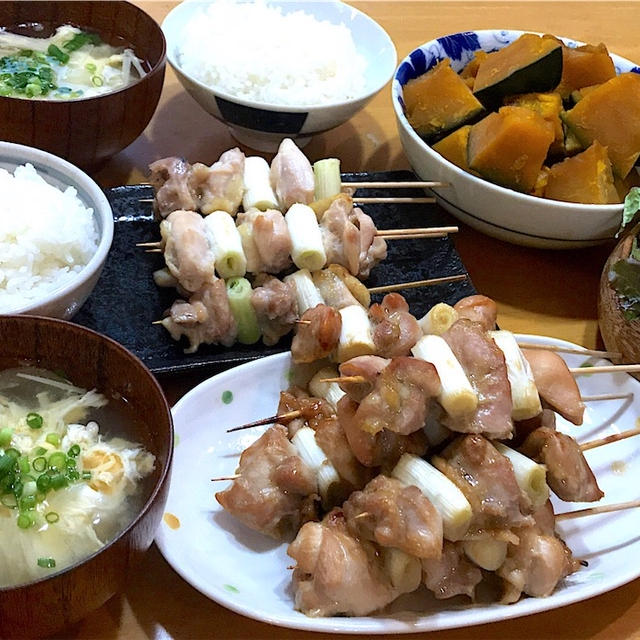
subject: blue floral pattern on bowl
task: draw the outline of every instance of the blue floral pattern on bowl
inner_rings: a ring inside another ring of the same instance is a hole
[[[408,55],[401,63],[396,72],[393,83],[393,89],[394,99],[398,100],[404,113],[405,107],[402,98],[402,87],[411,80],[420,76],[447,57],[451,60],[451,66],[456,72],[460,72],[470,61],[479,49],[489,53],[505,47],[522,35],[524,31],[510,30],[478,30],[462,32],[444,36],[423,44]],[[612,54],[615,67],[617,73],[632,72],[640,74],[640,68],[617,56]],[[566,38],[562,38],[563,42],[570,47],[581,46],[581,42]]]

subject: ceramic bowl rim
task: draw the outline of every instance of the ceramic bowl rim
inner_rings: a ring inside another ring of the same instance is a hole
[[[328,0],[322,4],[329,4],[344,8],[353,14],[362,16],[379,34],[386,43],[389,53],[387,64],[389,68],[383,75],[384,80],[376,83],[373,89],[368,89],[363,93],[356,97],[325,104],[293,105],[283,105],[275,103],[263,102],[238,97],[230,93],[208,85],[186,73],[178,63],[171,46],[167,46],[167,60],[176,73],[196,85],[205,92],[236,104],[261,110],[285,113],[307,113],[316,112],[326,109],[342,108],[358,104],[369,99],[382,90],[387,83],[394,78],[397,61],[397,50],[391,38],[387,32],[378,22],[362,11],[339,0]],[[163,21],[161,27],[165,34],[165,38],[169,43],[169,35],[165,31],[165,25],[173,20],[181,11],[187,11],[186,7],[201,4],[211,4],[204,0],[184,0],[170,11]]]
[[[613,204],[587,204],[567,202],[543,198],[519,192],[472,175],[449,161],[435,151],[420,137],[409,123],[400,102],[402,86],[398,78],[398,73],[402,65],[406,62],[411,62],[411,55],[419,50],[427,49],[431,45],[435,45],[438,39],[463,34],[469,32],[456,32],[432,39],[416,47],[406,55],[395,70],[391,90],[392,102],[397,121],[402,128],[419,147],[421,151],[433,161],[443,165],[462,180],[467,180],[472,185],[490,192],[492,196],[511,197],[524,205],[537,205],[531,208],[531,214],[540,215],[543,209],[553,209],[558,208],[565,212],[575,211],[578,207],[581,211],[585,210],[593,213],[599,213],[603,215],[622,214],[623,203]],[[482,34],[490,34],[506,31],[516,34],[534,33],[538,35],[543,35],[539,32],[513,29],[475,29],[470,32]],[[637,66],[634,62],[610,52],[611,59],[622,61],[626,64]],[[558,36],[561,40],[574,42],[579,46],[585,43],[565,36]]]
[[[52,167],[58,170],[70,179],[73,183],[68,186],[80,185],[85,189],[90,197],[95,222],[100,221],[101,226],[99,243],[95,252],[85,266],[67,283],[42,297],[32,301],[20,307],[10,309],[5,315],[13,315],[36,311],[45,305],[54,304],[81,286],[101,269],[105,261],[113,240],[114,228],[113,213],[109,202],[99,185],[86,173],[68,161],[50,153],[37,148],[10,142],[0,141],[0,155],[5,153],[16,159],[16,167],[28,163],[34,163]]]
[[[166,482],[170,480],[169,476],[172,464],[175,437],[172,411],[160,383],[140,359],[115,340],[86,327],[66,320],[44,316],[23,314],[3,315],[2,320],[6,319],[10,321],[39,323],[43,322],[55,325],[70,326],[107,343],[123,356],[143,370],[148,381],[157,393],[167,417],[169,427],[167,457],[158,478],[147,499],[127,526],[106,544],[90,555],[48,576],[7,587],[0,587],[0,598],[4,594],[21,589],[28,589],[34,585],[53,579],[57,579],[83,565],[89,562],[102,553],[106,551],[129,533],[150,510]]]

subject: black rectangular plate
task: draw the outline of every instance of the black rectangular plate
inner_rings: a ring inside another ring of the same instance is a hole
[[[151,188],[143,185],[118,187],[105,191],[113,209],[115,224],[113,244],[97,286],[73,320],[110,337],[119,342],[141,359],[150,370],[156,373],[170,373],[207,368],[214,371],[286,350],[290,347],[290,338],[285,337],[275,346],[267,347],[260,343],[253,345],[236,345],[230,348],[203,345],[196,354],[185,355],[183,351],[185,344],[174,342],[162,326],[152,325],[172,303],[176,297],[175,291],[156,287],[152,278],[153,271],[164,266],[162,254],[146,253],[136,243],[159,240],[158,222],[154,220],[151,204],[139,202],[153,197]],[[367,287],[466,273],[460,258],[449,238],[392,241],[388,243],[388,258],[372,270]],[[409,228],[444,225],[448,223],[444,213],[434,204],[379,204],[363,206],[379,228]],[[407,300],[414,315],[420,317],[434,304],[441,301],[452,303],[475,292],[471,279],[460,282],[400,291]],[[344,181],[385,181],[416,180],[415,175],[406,171],[343,174]],[[358,195],[375,197],[394,196],[424,196],[423,191],[412,189],[378,190],[361,191]],[[373,296],[378,300],[383,296]]]

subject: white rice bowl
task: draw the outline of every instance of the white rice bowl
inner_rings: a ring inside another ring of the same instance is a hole
[[[184,72],[208,86],[242,99],[283,106],[303,106],[329,104],[356,98],[365,90],[365,73],[367,62],[357,49],[350,29],[345,24],[333,24],[302,11],[283,14],[281,8],[267,4],[264,0],[248,3],[231,0],[215,0],[186,25],[178,49],[178,60]]]
[[[91,259],[98,248],[99,236],[92,209],[85,207],[73,187],[68,187],[63,191],[49,184],[39,175],[30,163],[15,168],[14,174],[0,168],[0,196],[2,203],[0,210],[0,313],[9,313],[64,287],[75,278]]]

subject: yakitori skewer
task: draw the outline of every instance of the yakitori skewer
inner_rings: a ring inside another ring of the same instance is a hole
[[[378,229],[375,235],[378,237],[382,237],[386,240],[397,239],[411,239],[436,237],[444,237],[450,234],[457,233],[460,229],[456,226],[445,226],[441,227],[406,228],[404,229]],[[162,252],[162,241],[136,243],[136,247],[148,248],[150,253],[155,252]]]
[[[235,474],[230,476],[217,477],[211,478],[212,483],[213,482],[226,481],[232,481],[237,479],[241,477],[239,474]]]
[[[301,411],[297,410],[296,410],[262,419],[236,427],[228,429],[227,433],[264,425],[273,424],[277,422],[292,420],[301,416]]]
[[[640,434],[640,428],[633,429],[627,430],[620,433],[607,436],[587,442],[580,445],[580,450],[585,451],[605,445],[623,440]]]
[[[640,507],[640,499],[626,502],[604,505],[573,511],[556,514],[555,517],[556,521],[566,520],[600,514],[621,511]]]
[[[436,199],[433,197],[360,197],[356,196],[352,198],[354,204],[418,204],[435,203]],[[155,198],[141,198],[137,201],[141,203],[153,203]]]
[[[609,394],[603,394],[587,396],[582,396],[582,402],[606,401],[622,399],[629,399],[634,397],[634,395],[631,391],[631,393]]]

